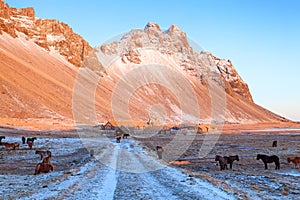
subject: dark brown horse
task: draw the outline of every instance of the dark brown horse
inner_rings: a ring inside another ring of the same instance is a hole
[[[273,141],[272,146],[273,147],[277,147],[277,141]]]
[[[262,154],[257,154],[257,160],[261,159],[264,163],[265,167],[266,170],[267,168],[268,170],[267,163],[272,163],[274,162],[276,166],[275,169],[275,170],[280,169],[280,166],[279,157],[275,155],[269,156]]]
[[[33,142],[31,141],[29,141],[27,142],[29,149],[32,149],[33,145]]]
[[[54,170],[54,165],[49,163],[40,163],[36,165],[34,176],[35,175],[42,173],[47,173]]]
[[[220,166],[220,170],[225,170],[226,169],[227,170],[228,169],[227,165],[228,163],[227,162],[227,158],[225,158],[219,155],[216,155],[215,157],[215,161],[218,161]]]
[[[35,142],[33,141],[38,139],[35,137],[31,137],[33,138],[27,138],[26,144],[27,142],[27,145],[29,141],[30,142],[34,143]]]
[[[116,137],[116,142],[119,143],[120,143],[121,139],[121,136],[117,136],[119,137]]]
[[[163,147],[159,146],[156,146],[156,148],[157,154],[159,159],[162,159]]]
[[[227,158],[227,162],[230,166],[230,169],[232,169],[233,162],[236,160],[237,161],[239,161],[239,156],[237,155],[233,156],[227,156],[229,157],[225,156],[224,157],[226,160]]]
[[[22,137],[22,144],[25,144],[26,140],[26,139],[23,135]]]

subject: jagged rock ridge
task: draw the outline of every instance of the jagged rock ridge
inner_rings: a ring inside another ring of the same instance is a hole
[[[191,75],[197,77],[203,82],[207,79],[217,80],[217,78],[213,78],[221,75],[224,83],[220,83],[230,96],[238,95],[253,103],[253,100],[247,84],[242,79],[238,74],[230,60],[221,59],[214,56],[208,52],[195,52],[189,44],[186,34],[175,25],[171,25],[167,31],[162,31],[157,23],[150,22],[145,26],[144,30],[133,30],[123,36],[120,41],[116,41],[109,44],[103,44],[100,48],[103,53],[107,55],[116,55],[121,56],[124,63],[129,62],[137,64],[141,64],[139,49],[152,49],[160,52],[163,54],[170,55],[178,59],[178,65],[185,71]]]
[[[56,50],[70,62],[76,66],[80,66],[85,57],[90,53],[92,49],[88,42],[84,40],[81,36],[73,32],[72,28],[70,28],[66,23],[62,23],[57,20],[40,19],[35,17],[35,13],[33,8],[24,8],[18,9],[9,7],[9,4],[4,4],[4,0],[0,0],[0,34],[5,32],[15,38],[21,33],[25,34],[28,40],[33,40],[37,44],[47,50]]]

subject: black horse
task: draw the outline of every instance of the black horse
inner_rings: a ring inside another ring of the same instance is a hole
[[[29,141],[33,143],[35,139],[36,140],[38,139],[35,137],[31,137],[33,138],[27,138],[26,144],[27,142],[27,145]]]
[[[277,147],[277,141],[273,141],[272,146],[273,147]]]
[[[233,156],[228,156],[230,157],[224,156],[225,159],[227,159],[227,163],[230,164],[230,169],[232,169],[233,162],[236,160],[237,161],[239,161],[239,156],[237,155]]]
[[[25,144],[26,140],[26,139],[23,135],[22,137],[22,144]]]
[[[0,136],[0,144],[2,144],[2,139],[5,139],[5,136]]]
[[[231,165],[230,166],[230,169],[232,169],[233,162],[236,160],[237,161],[239,161],[239,157],[238,155],[232,156],[227,156],[221,157],[223,156],[216,155],[215,160],[216,161],[218,161],[220,166],[220,170],[224,170],[226,169],[227,171],[228,167],[227,164]]]
[[[257,154],[257,160],[261,159],[264,163],[265,167],[266,170],[267,168],[268,170],[267,163],[272,163],[274,162],[276,166],[275,169],[275,170],[280,169],[280,166],[279,157],[275,155],[269,156],[262,154]]]

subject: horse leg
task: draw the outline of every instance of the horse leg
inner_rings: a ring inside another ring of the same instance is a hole
[[[276,165],[275,170],[278,169],[280,169],[280,164],[281,163],[277,162],[274,164]]]
[[[233,162],[228,163],[230,164],[230,169],[232,169]]]
[[[265,168],[266,169],[268,169],[267,164],[267,162],[264,162]]]
[[[38,164],[35,169],[35,171],[34,175],[36,175],[40,173],[40,164]]]

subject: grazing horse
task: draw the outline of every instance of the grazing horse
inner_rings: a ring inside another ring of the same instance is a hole
[[[129,136],[131,136],[127,133],[125,133],[121,135],[122,139],[127,138]]]
[[[42,173],[47,173],[54,170],[54,165],[49,163],[40,163],[36,165],[34,176],[35,175]]]
[[[273,141],[272,146],[273,147],[277,147],[277,141]]]
[[[35,154],[39,154],[41,158],[42,161],[43,157],[48,156],[52,157],[51,156],[51,151],[46,151],[36,150]]]
[[[36,137],[31,137],[33,138],[27,138],[26,144],[27,142],[27,145],[29,141],[30,143],[30,140],[33,144],[34,140],[38,140],[37,139]]]
[[[156,148],[157,154],[159,159],[162,159],[163,148],[160,146],[156,146]]]
[[[287,160],[288,163],[292,162],[293,163],[294,163],[295,168],[298,168],[298,164],[300,163],[300,157],[288,157]]]
[[[6,149],[13,148],[11,149],[15,149],[15,144],[14,143],[10,143],[4,142],[0,144],[4,146],[5,146]]]
[[[120,143],[121,139],[121,136],[117,136],[119,137],[116,137],[116,142],[119,143]]]
[[[27,142],[29,149],[32,149],[33,143],[32,141],[29,141]]]
[[[0,136],[0,146],[2,143],[2,139],[5,139],[5,136]]]
[[[20,144],[21,143],[16,142],[14,144],[15,148],[18,148],[19,150]]]
[[[220,170],[225,170],[226,169],[227,171],[228,167],[227,168],[228,161],[227,163],[228,159],[227,158],[229,157],[224,157],[217,155],[216,154],[215,161],[218,161],[220,166]]]
[[[25,144],[26,139],[23,135],[22,138],[22,144]]]
[[[230,169],[232,169],[232,165],[235,160],[238,161],[239,161],[239,156],[237,155],[233,156],[228,156],[230,157],[224,156],[225,159],[227,159],[227,163],[230,164]]]
[[[265,169],[268,169],[267,164],[268,163],[270,163],[275,162],[276,168],[275,166],[275,170],[280,169],[280,166],[279,157],[275,155],[269,156],[262,154],[257,154],[257,160],[261,159],[264,163],[265,167]]]

